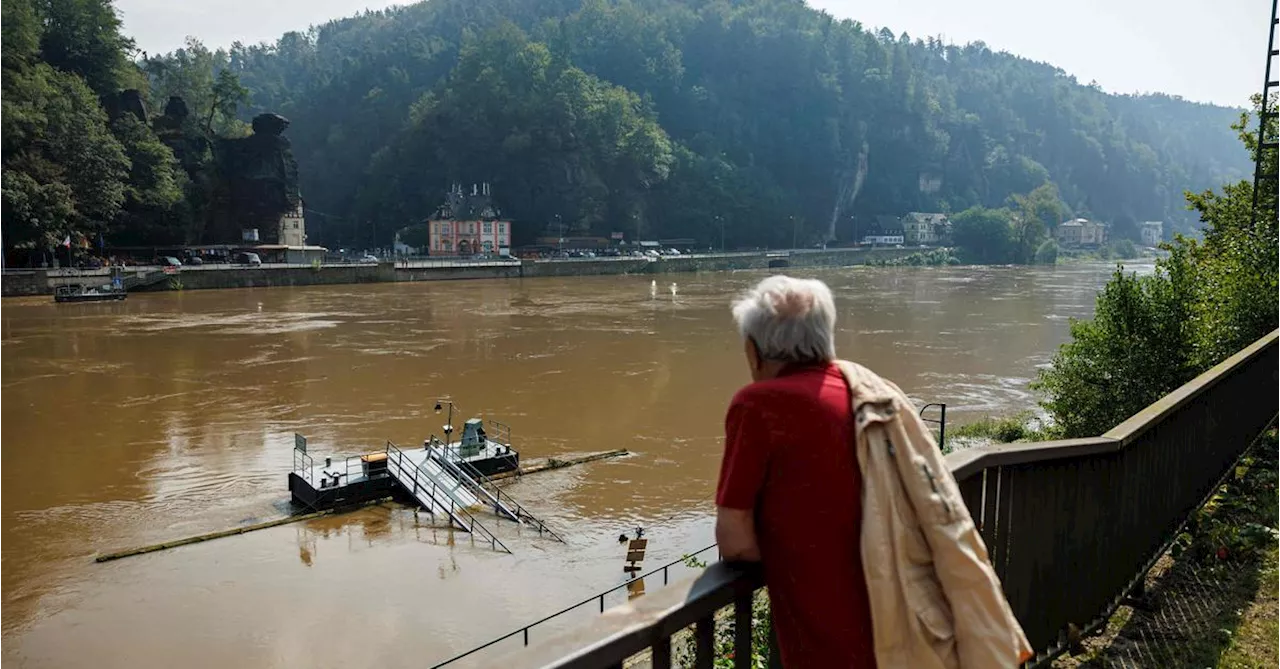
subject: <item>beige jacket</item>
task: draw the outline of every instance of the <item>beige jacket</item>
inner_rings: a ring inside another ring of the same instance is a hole
[[[938,448],[909,400],[897,386],[858,364],[838,361],[850,388],[853,412],[856,417],[856,450],[862,475],[863,519],[861,549],[870,601],[878,669],[992,669],[1017,666],[1034,654],[1007,602],[984,545]]]

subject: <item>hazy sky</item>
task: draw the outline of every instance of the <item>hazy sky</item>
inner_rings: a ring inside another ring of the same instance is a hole
[[[982,39],[992,48],[1057,65],[1084,83],[1094,80],[1111,92],[1164,92],[1202,101],[1243,107],[1262,84],[1269,7],[1267,0],[968,0],[809,0],[810,4],[837,17],[856,19],[869,28],[887,27],[899,34],[905,31],[915,38],[940,35],[946,42],[963,43]],[[140,48],[153,54],[178,48],[189,34],[211,47],[225,47],[237,40],[248,43],[272,41],[284,32],[374,8],[406,3],[383,0],[117,0],[127,34],[135,38]]]

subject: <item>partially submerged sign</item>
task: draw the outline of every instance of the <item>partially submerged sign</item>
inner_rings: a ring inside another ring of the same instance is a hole
[[[623,568],[624,572],[633,573],[640,571],[641,567],[640,563],[644,560],[647,543],[647,539],[630,539],[626,560],[627,564]]]

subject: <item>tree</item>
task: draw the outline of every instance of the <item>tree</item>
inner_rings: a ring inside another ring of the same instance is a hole
[[[1013,262],[1017,240],[1015,238],[1008,211],[1001,209],[987,209],[979,206],[970,208],[952,217],[952,234],[955,244],[960,248],[967,259],[982,264],[999,264]]]
[[[24,71],[6,73],[3,98],[4,170],[23,174],[5,180],[4,193],[6,228],[17,237],[7,242],[46,242],[71,227],[99,232],[115,217],[124,202],[129,162],[121,145],[108,130],[106,115],[93,92],[75,75],[59,71],[41,62]]]
[[[43,32],[40,42],[40,52],[43,59],[52,66],[68,73],[79,75],[97,95],[114,95],[124,88],[138,85],[140,80],[128,57],[135,49],[133,41],[120,33],[121,22],[110,0],[38,0],[38,12],[43,20]]]
[[[188,37],[185,46],[170,54],[153,56],[142,60],[141,67],[150,82],[151,106],[161,110],[171,96],[181,97],[192,112],[192,121],[207,137],[222,136],[241,136],[248,133],[248,125],[237,118],[237,112],[249,102],[249,91],[241,85],[238,75],[230,67],[229,54],[223,50],[211,51],[195,38]]]
[[[1015,262],[1025,264],[1037,261],[1038,253],[1050,232],[1056,229],[1058,223],[1062,221],[1067,210],[1059,195],[1056,185],[1046,182],[1026,195],[1013,194],[1009,199],[1010,205],[1016,213],[1011,220],[1013,231]],[[1055,260],[1057,248],[1055,244],[1053,251]]]
[[[112,123],[112,131],[122,144],[130,165],[128,177],[125,186],[125,203],[112,228],[117,235],[117,242],[137,244],[187,242],[184,226],[186,216],[181,212],[187,178],[177,162],[171,150],[156,137],[147,126],[130,114],[123,114]]]
[[[212,88],[210,101],[203,125],[205,132],[212,137],[215,133],[215,119],[220,119],[223,126],[230,124],[236,117],[236,113],[239,107],[248,101],[248,91],[239,82],[235,74],[229,70],[224,69],[219,72]]]
[[[1138,277],[1118,269],[1098,297],[1094,319],[1071,322],[1071,341],[1061,347],[1048,368],[1041,371],[1033,387],[1047,396],[1042,404],[1054,420],[1056,429],[1066,438],[1099,436],[1190,378],[1191,368],[1189,355],[1191,336],[1187,315],[1191,287],[1186,276],[1162,267],[1155,276]]]
[[[43,134],[44,155],[51,165],[57,165],[58,177],[69,185],[76,198],[76,225],[101,229],[118,211],[124,200],[125,180],[129,164],[122,147],[106,128],[106,115],[89,89],[76,78],[48,70],[48,80],[52,85],[41,109],[47,121]],[[27,155],[33,162],[39,159],[33,154]]]

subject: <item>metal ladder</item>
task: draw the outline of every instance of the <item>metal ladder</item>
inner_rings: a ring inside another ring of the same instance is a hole
[[[1273,61],[1280,53],[1276,44],[1276,33],[1277,25],[1280,21],[1277,16],[1277,0],[1273,0],[1269,26],[1269,35],[1260,109],[1251,213],[1251,223],[1256,224],[1261,213],[1258,208],[1260,191],[1264,187],[1273,187],[1277,177],[1276,164],[1276,155],[1280,148],[1276,135],[1277,110],[1270,104],[1272,91],[1280,87],[1280,80],[1273,79]],[[1273,152],[1269,171],[1263,172],[1267,167],[1266,152]],[[1277,214],[1273,211],[1266,214],[1273,217]]]
[[[438,512],[445,514],[453,526],[462,531],[471,533],[489,541],[492,549],[512,553],[510,549],[451,496],[446,489],[428,469],[413,462],[404,452],[391,442],[387,442],[386,449],[388,473],[430,513],[434,516]]]
[[[427,447],[430,453],[429,458],[436,458],[457,479],[468,483],[475,494],[487,500],[494,508],[496,513],[503,515],[516,522],[529,525],[538,532],[539,536],[546,535],[560,543],[567,543],[560,535],[555,532],[543,521],[535,516],[508,494],[504,492],[488,477],[479,471],[470,463],[464,460],[449,460],[446,451],[442,448],[436,452],[437,440],[430,440]]]

